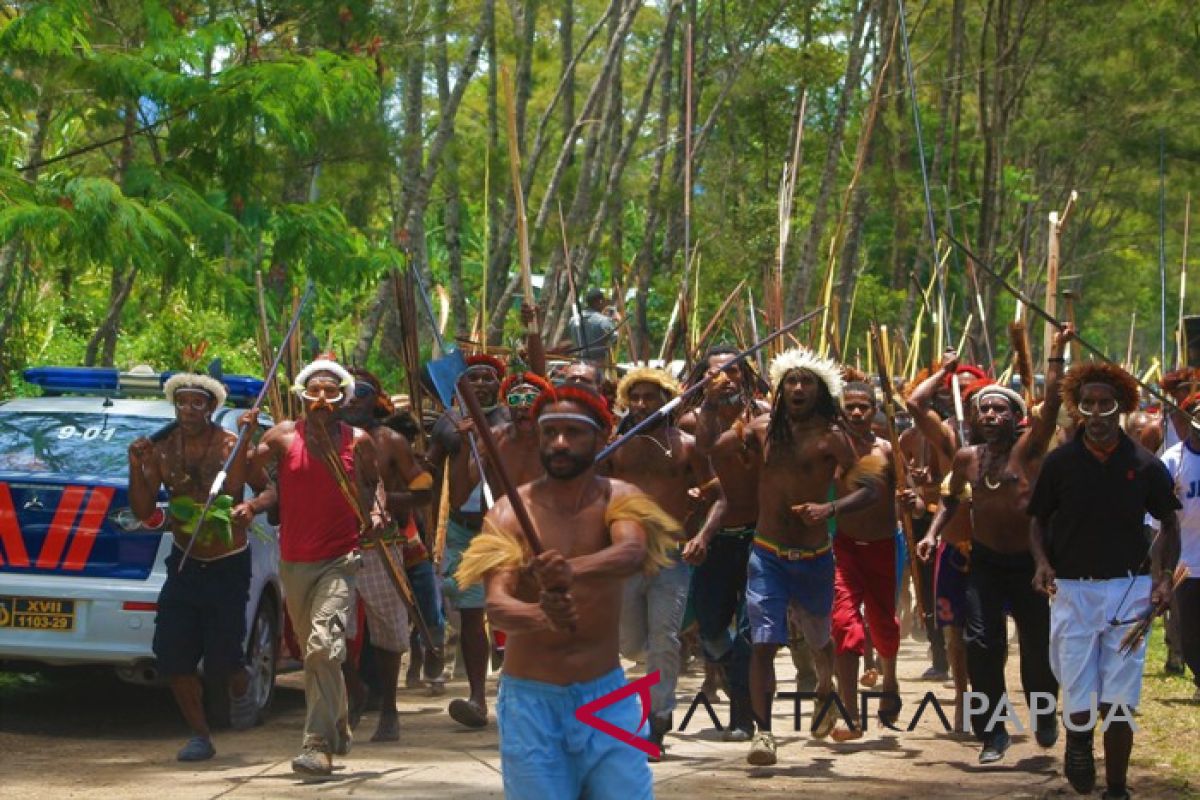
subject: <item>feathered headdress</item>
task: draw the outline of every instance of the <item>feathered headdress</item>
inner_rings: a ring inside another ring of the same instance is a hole
[[[803,370],[811,373],[824,383],[830,394],[836,400],[840,400],[844,385],[841,368],[834,360],[821,357],[804,347],[796,347],[781,353],[772,360],[768,371],[772,387],[776,391],[786,375],[794,370]]]
[[[465,359],[468,369],[475,367],[486,367],[492,369],[496,374],[498,378],[503,378],[507,371],[506,363],[498,357],[485,353],[478,353],[466,357]]]
[[[500,384],[499,395],[502,403],[511,389],[522,384],[526,384],[538,389],[542,393],[553,390],[553,386],[545,378],[532,372],[519,372],[510,373]]]
[[[320,358],[306,365],[297,375],[291,389],[298,395],[302,395],[305,389],[305,384],[315,374],[321,372],[327,372],[336,376],[347,395],[353,392],[355,384],[355,379],[342,365],[331,359]]]
[[[543,391],[534,402],[531,412],[535,419],[539,418],[547,405],[560,402],[572,402],[583,406],[601,429],[602,434],[607,437],[611,431],[614,421],[604,398],[594,390],[581,385],[566,384],[561,386],[553,387],[548,391]]]
[[[621,379],[617,387],[617,405],[622,408],[628,408],[628,398],[631,387],[639,383],[650,383],[656,385],[668,395],[668,399],[675,398],[681,391],[678,381],[666,371],[660,369],[647,367],[640,367],[629,371]]]
[[[1071,416],[1077,416],[1080,397],[1084,385],[1094,383],[1102,383],[1112,387],[1118,402],[1118,408],[1121,413],[1129,413],[1137,409],[1140,395],[1140,391],[1137,381],[1123,369],[1107,362],[1092,361],[1073,366],[1068,372],[1062,384],[1062,400]]]
[[[166,381],[163,388],[166,399],[173,403],[175,394],[179,390],[193,389],[205,392],[215,399],[217,408],[225,404],[227,396],[227,390],[221,382],[207,375],[193,373],[181,372],[173,375]]]

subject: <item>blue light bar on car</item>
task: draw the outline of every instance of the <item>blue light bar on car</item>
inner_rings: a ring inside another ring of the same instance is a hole
[[[23,371],[22,376],[27,383],[37,386],[46,394],[75,394],[113,396],[161,396],[162,386],[175,371],[161,372],[147,371],[144,367],[136,371],[121,372],[114,368],[78,367],[33,367]],[[263,384],[262,379],[243,375],[224,375],[222,381],[228,390],[229,400],[235,405],[248,405],[256,398]]]

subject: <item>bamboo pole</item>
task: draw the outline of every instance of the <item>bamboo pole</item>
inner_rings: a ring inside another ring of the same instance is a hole
[[[524,301],[531,306],[535,304],[531,275],[531,263],[526,212],[520,173],[521,166],[516,124],[516,116],[511,77],[506,65],[502,64],[500,68],[506,108],[510,170],[514,200],[514,208],[517,231],[519,257]],[[540,323],[535,317],[530,328],[530,333],[540,334]]]
[[[1186,292],[1187,270],[1187,255],[1190,226],[1190,203],[1191,195],[1189,191],[1186,196],[1184,227],[1180,273],[1176,352],[1176,366],[1181,367],[1186,363],[1187,355],[1187,348],[1186,335],[1183,321]]]

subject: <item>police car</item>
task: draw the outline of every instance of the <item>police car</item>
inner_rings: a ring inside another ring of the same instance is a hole
[[[152,518],[140,521],[129,506],[127,448],[135,438],[155,435],[174,421],[174,407],[162,397],[161,386],[168,376],[143,368],[125,374],[113,369],[44,367],[25,370],[24,379],[42,388],[43,397],[15,399],[0,404],[0,662],[46,665],[108,665],[125,681],[152,684],[160,681],[152,650],[157,598],[166,576],[164,561],[174,544],[167,529],[165,491]],[[248,534],[253,564],[247,616],[247,661],[260,718],[268,711],[273,695],[283,610],[283,594],[278,574],[279,552],[276,531],[261,514]],[[232,403],[249,406],[262,382],[245,376],[224,376]],[[226,407],[216,410],[213,421],[234,432],[243,409]],[[209,707],[211,718],[218,723],[229,715],[227,707]],[[212,690],[205,697],[227,697],[226,692]],[[260,431],[270,426],[270,419],[261,419]]]

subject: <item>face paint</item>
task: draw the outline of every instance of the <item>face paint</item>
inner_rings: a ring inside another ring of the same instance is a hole
[[[1085,400],[1081,401],[1078,407],[1081,416],[1088,418],[1097,416],[1102,417],[1110,417],[1117,413],[1119,406],[1117,399],[1110,399],[1106,401],[1102,400],[1098,401]]]

